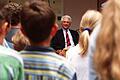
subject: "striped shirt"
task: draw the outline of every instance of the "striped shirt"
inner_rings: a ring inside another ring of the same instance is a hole
[[[41,47],[34,46],[34,47],[29,46],[23,51],[21,51],[21,54],[23,58],[24,62],[25,79],[26,80],[73,80],[73,79],[75,80],[75,73],[73,68],[71,67],[70,66],[65,58],[64,58],[60,56],[55,53],[54,52],[53,50],[49,48]]]

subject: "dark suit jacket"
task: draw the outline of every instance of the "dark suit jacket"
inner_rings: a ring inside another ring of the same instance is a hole
[[[65,40],[64,36],[63,31],[61,28],[60,30],[58,30],[56,34],[53,38],[51,42],[51,47],[55,49],[56,50],[62,49],[65,48]],[[72,30],[69,29],[70,32],[72,36],[74,44],[76,45],[77,44],[79,39],[79,35],[76,31]]]

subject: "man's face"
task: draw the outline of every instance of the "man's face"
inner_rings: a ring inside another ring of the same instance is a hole
[[[68,29],[71,25],[71,21],[67,18],[64,18],[61,24],[64,29]]]

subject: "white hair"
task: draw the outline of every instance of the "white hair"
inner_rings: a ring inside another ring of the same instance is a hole
[[[64,15],[63,17],[62,15],[61,21],[65,20],[64,19],[64,18],[68,18],[70,22],[72,22],[72,18],[68,15]]]

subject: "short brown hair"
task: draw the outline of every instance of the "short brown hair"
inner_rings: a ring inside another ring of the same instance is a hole
[[[23,30],[26,32],[26,36],[30,39],[29,40],[36,43],[42,41],[46,40],[49,36],[50,34],[50,30],[51,32],[52,27],[55,23],[55,21],[56,17],[54,12],[53,11],[46,2],[42,1],[40,1],[36,0],[36,1],[27,2],[23,7],[22,11],[21,12],[21,22]]]

